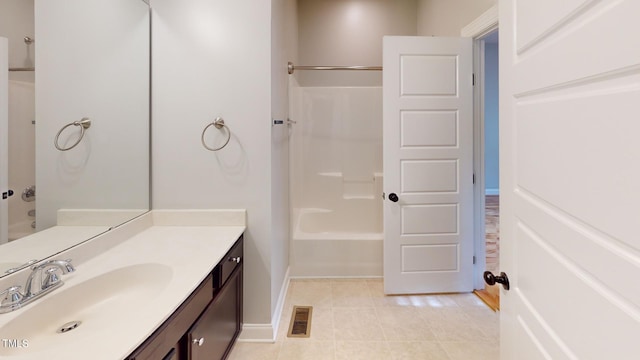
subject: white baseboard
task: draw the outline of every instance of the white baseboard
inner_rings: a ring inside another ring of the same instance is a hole
[[[287,267],[287,272],[286,270],[285,276],[274,312],[272,316],[272,326],[274,330],[274,341],[277,336],[281,318],[285,303],[288,290],[290,283],[290,267]]]
[[[255,324],[243,323],[242,330],[238,338],[238,342],[250,342],[273,343],[276,341],[281,317],[285,302],[290,280],[290,268],[287,268],[276,306],[272,315],[272,322],[269,324]]]
[[[274,329],[272,324],[251,324],[243,323],[242,330],[238,338],[238,342],[257,342],[274,343],[277,333]]]
[[[384,277],[381,275],[359,275],[355,276],[347,275],[332,276],[314,275],[306,276],[308,275],[301,275],[299,276],[291,276],[290,278],[291,280],[302,279],[302,280],[307,279],[381,279]]]
[[[499,189],[485,189],[485,195],[499,195]]]

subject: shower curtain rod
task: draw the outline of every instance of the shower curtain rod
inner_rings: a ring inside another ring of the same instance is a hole
[[[383,66],[299,66],[295,66],[292,62],[288,62],[288,73],[293,74],[295,69],[302,70],[364,70],[379,71],[383,70]]]
[[[35,71],[35,68],[31,67],[26,67],[28,68],[9,68],[10,73],[11,72],[28,71]]]

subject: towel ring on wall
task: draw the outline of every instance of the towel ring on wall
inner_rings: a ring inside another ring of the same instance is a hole
[[[214,121],[206,126],[203,131],[201,136],[201,140],[203,145],[207,150],[212,151],[217,151],[225,147],[229,143],[231,135],[231,131],[225,124],[224,120],[220,117],[216,117]],[[212,148],[207,145],[204,138],[206,132],[211,126],[214,126],[218,129],[226,128],[227,132],[227,137],[224,143],[220,146],[216,148]]]
[[[80,143],[83,138],[86,129],[88,129],[91,125],[91,121],[88,117],[84,117],[79,121],[75,121],[66,125],[60,129],[55,138],[54,143],[55,147],[60,151],[67,151],[74,148]],[[59,137],[64,130],[68,127],[73,125],[74,126],[80,126],[81,131],[79,139],[71,146],[66,148],[60,147],[58,143]]]

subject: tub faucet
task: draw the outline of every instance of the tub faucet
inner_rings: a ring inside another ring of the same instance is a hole
[[[20,291],[21,286],[13,286],[0,293],[3,296],[0,305],[0,313],[4,313],[16,310],[62,285],[63,281],[59,277],[58,272],[65,274],[75,271],[70,259],[68,260],[50,260],[38,265],[32,267],[32,271],[29,276],[24,287],[24,292]]]

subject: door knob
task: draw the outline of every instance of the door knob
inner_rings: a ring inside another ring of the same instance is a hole
[[[395,202],[397,202],[399,199],[397,195],[398,194],[393,193],[390,193],[388,197],[390,201]]]
[[[194,339],[192,340],[193,344],[200,346],[202,346],[204,342],[204,337],[199,338],[201,339]]]
[[[485,281],[488,285],[493,285],[497,283],[503,284],[502,285],[505,290],[509,290],[510,288],[509,280],[506,274],[507,273],[501,272],[499,276],[497,276],[493,275],[491,271],[485,271],[483,276]]]

